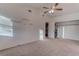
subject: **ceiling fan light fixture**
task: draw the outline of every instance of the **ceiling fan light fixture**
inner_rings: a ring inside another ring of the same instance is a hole
[[[54,13],[54,10],[50,10],[49,13]]]

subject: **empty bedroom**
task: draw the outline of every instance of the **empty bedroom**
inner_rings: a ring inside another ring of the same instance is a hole
[[[0,56],[79,56],[79,3],[0,3]]]

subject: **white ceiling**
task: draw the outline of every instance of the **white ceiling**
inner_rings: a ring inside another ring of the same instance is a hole
[[[8,17],[13,18],[20,19],[25,18],[29,19],[27,18],[32,19],[34,18],[32,18],[37,12],[38,15],[41,14],[40,16],[42,16],[43,11],[44,11],[46,10],[41,7],[47,6],[45,7],[50,7],[50,6],[55,4],[53,3],[54,4],[44,3],[31,3],[33,4],[27,3],[19,3],[13,4],[15,3],[10,4],[6,3],[7,4],[3,3],[5,4],[1,3],[0,6],[0,14]],[[58,16],[72,13],[79,12],[79,4],[77,3],[60,3],[58,7],[63,7],[64,10],[62,11],[57,11],[51,16],[54,17]],[[32,13],[28,13],[27,10],[28,10],[31,9],[32,11]],[[49,17],[52,15],[47,14],[48,17],[49,15]]]

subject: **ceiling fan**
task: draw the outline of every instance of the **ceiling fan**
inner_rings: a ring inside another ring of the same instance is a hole
[[[62,11],[63,9],[64,8],[60,8],[58,7],[59,3],[55,3],[54,6],[49,7],[51,8],[45,7],[43,7],[43,9],[47,9],[49,10],[43,12],[45,13],[41,16],[43,16],[48,13],[51,13],[52,14],[56,11]]]

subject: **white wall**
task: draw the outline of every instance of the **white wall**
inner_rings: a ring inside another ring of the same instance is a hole
[[[78,12],[76,13],[68,14],[56,17],[53,17],[50,22],[50,28],[48,29],[50,29],[49,33],[51,38],[54,38],[54,31],[55,27],[54,26],[55,22],[59,22],[66,21],[75,20],[79,20],[79,13]],[[74,34],[75,34],[75,33],[74,32]],[[69,33],[69,35],[70,35],[70,34]],[[77,37],[78,37],[78,36],[77,35]]]
[[[49,18],[45,17],[42,17],[41,11],[40,13],[39,11],[41,10],[38,10],[34,9],[32,13],[27,15],[26,14],[26,19],[29,19],[23,22],[25,23],[18,23],[14,21],[13,24],[13,35],[15,36],[11,37],[2,37],[1,35],[0,40],[0,50],[12,47],[19,45],[26,44],[31,42],[36,41],[40,39],[39,36],[40,38],[39,34],[39,30],[42,29],[43,31],[43,37],[45,34],[45,22],[48,21]],[[17,20],[19,19],[13,18],[13,20]],[[31,23],[33,24],[30,24]],[[44,38],[45,38],[45,37],[44,36]]]
[[[13,34],[14,36],[13,37],[7,37],[7,36],[5,37],[5,36],[0,36],[0,50],[16,46],[18,45],[27,44],[27,43],[33,42],[39,40],[39,29],[43,29],[43,26],[42,25],[43,25],[43,22],[41,22],[42,18],[39,17],[37,12],[36,12],[36,9],[35,12],[31,16],[26,16],[27,19],[29,18],[30,19],[29,22],[27,21],[23,23],[17,23],[17,22],[15,22],[15,21],[13,22]],[[13,19],[13,20],[17,20],[17,19]],[[30,24],[31,22],[32,24]],[[36,13],[35,13],[36,12]]]
[[[0,50],[7,48],[14,47],[14,46],[28,43],[39,40],[38,33],[39,35],[38,30],[38,28],[36,26],[27,24],[28,25],[26,25],[19,23],[12,23],[14,24],[13,31],[14,36],[13,37],[9,37],[5,36],[7,37],[3,36],[0,36]]]

